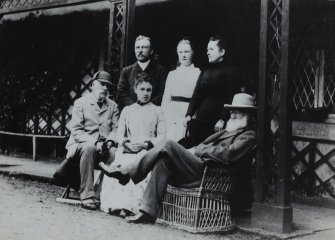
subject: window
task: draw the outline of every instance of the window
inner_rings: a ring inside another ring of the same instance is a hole
[[[331,118],[335,117],[335,34],[335,26],[333,23],[332,18],[324,18],[322,22],[322,27],[318,24],[311,25],[305,30],[306,34],[301,34],[299,38],[294,45],[296,49],[295,56],[292,67],[293,71],[292,77],[293,79],[293,102],[295,109],[299,111],[303,110],[305,111],[323,108],[323,111],[326,111]]]

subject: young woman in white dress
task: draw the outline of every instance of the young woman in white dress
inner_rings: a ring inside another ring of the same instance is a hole
[[[195,67],[193,63],[194,49],[191,42],[188,38],[184,38],[177,44],[177,52],[180,65],[176,70],[169,72],[167,79],[161,106],[163,110],[166,120],[166,139],[178,141],[185,136],[186,127],[184,123],[185,115],[197,81],[200,74],[200,69]]]
[[[115,160],[111,166],[117,165],[126,161],[136,161],[144,155],[151,148],[165,139],[165,122],[161,108],[150,102],[152,87],[151,80],[146,73],[141,73],[136,79],[134,88],[137,96],[137,102],[124,108],[120,116],[117,134],[117,141],[119,145],[116,153]],[[101,210],[115,215],[118,214],[124,217],[138,212],[141,197],[150,175],[146,179],[136,185],[131,181],[125,186],[118,183],[118,180],[104,176],[101,194]]]

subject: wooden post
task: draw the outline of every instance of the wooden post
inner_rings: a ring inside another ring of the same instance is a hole
[[[311,146],[308,155],[308,164],[307,168],[308,174],[306,186],[306,192],[307,196],[314,196],[315,194],[315,184],[314,167],[316,159],[316,141],[311,141],[310,146]]]
[[[58,157],[57,156],[57,140],[55,139],[53,143],[53,148],[52,155],[50,155],[54,158]]]
[[[61,112],[61,135],[64,136],[65,136],[66,122],[66,111],[64,107],[62,107]]]
[[[133,52],[134,38],[134,34],[135,14],[135,8],[136,8],[135,4],[135,0],[128,0],[127,3],[126,22],[125,41],[125,59],[122,66],[123,67],[131,64],[131,60],[134,53]]]
[[[268,23],[267,19],[268,13],[268,0],[261,0],[260,33],[260,40],[259,47],[260,45],[259,58],[259,72],[258,95],[258,101],[257,124],[257,150],[256,173],[256,183],[255,202],[261,203],[264,199],[264,192],[265,188],[264,183],[263,169],[263,165],[266,160],[265,152],[264,150],[266,147],[266,134],[263,127],[270,123],[266,123],[268,113],[265,113],[269,110],[266,108],[267,94],[267,83],[266,79],[267,71],[266,73],[267,47],[267,33]]]
[[[33,161],[37,161],[37,147],[36,136],[34,136],[32,137],[33,151]]]
[[[52,123],[52,107],[51,107],[48,112],[48,114],[46,118],[47,124],[47,135],[51,135]]]
[[[39,134],[39,130],[38,132],[39,126],[39,120],[37,111],[34,115],[34,129],[33,134]]]
[[[124,13],[123,18],[121,32],[122,32],[121,36],[120,51],[120,60],[119,65],[120,71],[124,66],[124,62],[126,57],[125,52],[126,54],[126,36],[127,22],[128,8],[127,10],[128,5],[127,1],[124,1],[122,4]]]
[[[325,67],[325,50],[323,49],[318,51],[319,53],[318,55],[319,59],[318,59],[320,63],[319,67],[317,71],[317,77],[316,81],[318,88],[316,94],[316,103],[317,101],[316,107],[323,107],[323,98],[325,90],[325,75],[324,71]]]
[[[113,40],[113,36],[114,18],[114,2],[112,1],[110,1],[110,7],[109,22],[108,39],[107,54],[107,58],[106,71],[110,73],[112,72],[112,61],[111,57]]]
[[[259,74],[258,111],[258,129],[257,138],[258,150],[256,164],[256,187],[255,202],[252,207],[252,216],[251,220],[253,227],[275,232],[284,233],[288,233],[292,231],[292,211],[290,194],[291,170],[291,153],[290,149],[292,133],[291,128],[291,121],[289,115],[290,103],[288,65],[289,67],[289,20],[290,0],[261,0],[261,7],[260,45]],[[264,171],[269,170],[264,167],[266,162],[268,165],[271,161],[271,167],[276,168],[276,175],[272,176],[268,171],[264,177]],[[264,186],[265,180],[267,185],[270,185],[277,190],[273,193],[269,192],[269,186],[266,190]],[[272,140],[272,145],[266,142]],[[272,197],[271,201],[267,200]],[[281,11],[277,11],[280,7]],[[271,33],[267,31],[271,29]]]
[[[289,10],[290,0],[282,0],[282,11],[281,34],[281,40],[280,38],[281,46],[281,54],[279,74],[280,78],[280,85],[279,89],[280,93],[280,101],[278,114],[279,130],[279,135],[278,148],[277,155],[278,153],[277,197],[277,204],[281,206],[287,207],[291,207],[290,184],[291,186],[291,166],[290,162],[291,158],[291,145],[292,133],[291,126],[292,122],[289,115],[291,99],[290,100],[289,87],[290,83],[289,78]]]

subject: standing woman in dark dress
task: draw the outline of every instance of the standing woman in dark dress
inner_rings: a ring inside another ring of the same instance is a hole
[[[202,72],[199,77],[186,114],[185,124],[188,124],[189,138],[192,142],[186,147],[190,147],[198,144],[215,132],[223,129],[224,125],[223,105],[230,102],[235,94],[239,92],[240,90],[238,74],[235,68],[230,66],[225,65],[224,61],[225,50],[226,44],[221,36],[215,36],[210,38],[207,48],[207,54],[209,63],[209,67]]]

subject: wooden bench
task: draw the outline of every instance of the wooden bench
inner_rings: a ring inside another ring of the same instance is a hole
[[[2,131],[0,131],[0,135],[17,136],[24,137],[28,137],[32,138],[32,150],[33,160],[36,161],[37,161],[37,147],[38,145],[37,140],[38,138],[49,139],[60,139],[65,141],[67,137],[65,136],[44,135],[29,134],[17,133]]]

